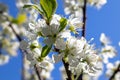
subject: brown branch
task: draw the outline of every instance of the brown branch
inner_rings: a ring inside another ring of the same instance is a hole
[[[67,76],[68,77],[67,80],[72,80],[72,74],[70,70],[68,70],[69,68],[69,64],[66,62],[64,61],[66,60],[62,59],[63,65],[64,65]],[[55,47],[54,47],[56,52],[60,53],[58,52],[60,52],[59,49],[58,49]]]
[[[85,37],[86,35],[86,16],[87,4],[87,0],[84,0],[84,6],[82,7],[83,13],[83,25],[82,32],[82,36]],[[83,74],[82,72],[78,78],[78,80],[82,80]]]
[[[86,27],[86,13],[87,7],[86,9],[87,5],[87,0],[84,0],[84,5],[82,9],[83,11],[83,25],[82,36],[85,37]]]
[[[120,63],[117,68],[114,72],[112,76],[111,76],[109,80],[113,80],[115,76],[120,70]]]
[[[64,65],[67,75],[68,79],[67,77],[67,80],[72,80],[72,74],[70,70],[68,70],[69,68],[69,64],[67,63],[62,59],[62,61]]]

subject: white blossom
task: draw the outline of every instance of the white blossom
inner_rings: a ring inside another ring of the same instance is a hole
[[[68,38],[66,41],[66,43],[64,42],[61,44],[65,44],[67,45],[63,47],[65,47],[65,49],[61,47],[58,47],[59,49],[64,51],[64,55],[63,53],[61,53],[57,56],[58,55],[54,55],[54,58],[55,62],[61,61],[59,60],[63,58],[61,57],[67,56],[69,65],[69,70],[70,70],[75,74],[80,74],[83,69],[83,72],[88,74],[92,75],[96,74],[94,73],[97,72],[97,68],[96,68],[97,66],[96,65],[98,61],[99,57],[100,56],[96,55],[96,51],[94,49],[92,45],[89,45],[84,37],[82,37],[79,39],[78,39],[74,37],[70,37],[72,38]]]
[[[88,3],[93,6],[97,7],[99,9],[108,2],[106,1],[108,0],[88,0]]]
[[[71,28],[75,30],[78,29],[82,28],[83,25],[82,20],[78,19],[80,18],[74,17],[74,15],[71,15],[68,20],[68,24],[70,27]]]
[[[83,6],[83,2],[80,0],[66,0],[64,1],[65,5],[65,9],[64,7],[65,14],[68,14],[66,15],[71,14],[72,16],[72,14],[76,16],[74,17],[82,18],[82,8],[81,7]]]
[[[59,69],[61,73],[62,79],[63,80],[64,80],[68,77],[67,76],[64,66],[61,66]]]
[[[47,24],[45,20],[42,19],[40,20],[39,21],[40,28],[43,35],[44,36],[52,36],[56,34],[58,34],[58,32],[60,24],[59,22],[61,18],[59,15],[53,15],[52,19],[49,26],[48,24]]]
[[[106,75],[108,76],[112,76],[112,75],[116,69],[117,69],[120,64],[120,61],[116,61],[113,65],[113,63],[109,63],[107,64],[107,68]],[[115,79],[116,80],[118,79],[117,76],[115,77],[117,78],[117,79]]]
[[[4,55],[0,54],[0,65],[3,65],[9,62],[9,56],[8,55]]]
[[[45,69],[42,70],[41,75],[42,77],[48,79],[52,79],[51,75],[51,71],[54,69],[54,65],[48,61],[47,62],[46,60],[42,62],[47,64],[42,67]],[[49,58],[48,55],[47,58]],[[41,62],[40,66],[42,64]]]
[[[115,57],[116,55],[116,50],[113,46],[107,45],[106,46],[102,48],[101,53],[102,51],[103,61],[104,63],[108,63],[109,62],[108,59],[111,58]]]
[[[118,44],[120,47],[120,42]]]
[[[118,72],[115,76],[116,77],[113,79],[118,80],[120,79],[120,72]]]
[[[110,41],[104,33],[101,33],[100,39],[101,43],[104,43],[102,44],[106,45],[110,43]]]

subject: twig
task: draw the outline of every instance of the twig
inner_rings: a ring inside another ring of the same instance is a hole
[[[111,76],[109,80],[113,80],[115,76],[120,70],[120,63],[117,68],[114,72],[112,76]]]

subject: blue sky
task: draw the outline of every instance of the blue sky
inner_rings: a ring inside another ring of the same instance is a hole
[[[120,0],[108,0],[107,4],[104,6],[99,10],[98,10],[94,7],[88,7],[87,12],[87,24],[86,37],[89,41],[93,36],[94,40],[93,42],[97,44],[96,45],[98,48],[100,45],[99,38],[101,33],[104,32],[108,37],[109,35],[110,40],[112,41],[112,45],[114,45],[118,51],[118,56],[111,60],[113,63],[117,58],[117,60],[119,59],[120,61],[120,55],[119,50],[120,52],[120,46],[119,48],[118,43],[120,40],[120,8],[119,10],[120,6]],[[18,55],[17,57],[13,57],[11,58],[9,63],[5,65],[1,66],[0,67],[0,80],[21,80],[20,75],[21,62],[21,58],[20,55],[21,55],[18,51]],[[9,14],[13,16],[14,17],[16,17],[18,12],[18,11],[15,5],[15,0],[0,0],[0,2],[1,2],[7,5],[9,9]],[[53,72],[53,74],[52,75],[56,78],[53,80],[62,80],[57,78],[61,76],[60,75],[58,71],[58,66],[59,68],[60,64],[56,64],[56,68]],[[61,4],[62,3],[61,0],[57,0],[59,4],[58,3],[58,8],[56,13],[61,14],[63,14],[64,16],[63,7]],[[105,77],[105,75],[103,75],[100,80],[108,80]]]

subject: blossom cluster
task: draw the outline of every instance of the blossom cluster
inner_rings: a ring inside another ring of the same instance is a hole
[[[96,48],[94,44],[90,44],[93,39],[92,37],[90,41],[89,41],[83,36],[75,36],[80,34],[78,30],[82,31],[83,29],[83,25],[85,24],[82,19],[84,14],[83,13],[83,8],[85,4],[97,7],[98,9],[102,7],[105,3],[106,4],[107,0],[66,0],[64,1],[65,5],[65,9],[64,10],[67,15],[71,15],[67,18],[66,18],[60,15],[54,13],[56,8],[56,0],[48,0],[48,3],[44,2],[47,0],[40,0],[40,4],[36,3],[38,2],[32,2],[36,4],[35,5],[30,2],[32,1],[28,0],[18,0],[16,6],[21,10],[20,14],[17,19],[15,19],[11,17],[5,12],[1,13],[0,14],[0,19],[1,17],[0,24],[0,65],[3,64],[7,63],[9,59],[9,56],[4,54],[8,53],[13,56],[17,55],[17,51],[19,47],[19,41],[21,41],[20,43],[20,47],[25,54],[24,61],[24,67],[25,79],[28,80],[32,79],[34,77],[35,80],[38,80],[38,78],[35,74],[35,69],[32,68],[36,66],[40,69],[41,69],[40,76],[44,79],[48,79],[52,80],[51,73],[54,68],[54,64],[58,62],[63,61],[68,64],[68,69],[74,76],[76,80],[82,73],[83,80],[98,80],[98,77],[101,75],[104,62],[107,66],[107,70],[106,74],[109,76],[112,76],[120,63],[119,61],[115,63],[115,65],[109,62],[109,58],[114,58],[117,54],[115,47],[111,46],[110,41],[103,32],[102,35],[101,33],[100,40],[102,47],[100,51]],[[66,71],[65,70],[63,66],[60,70],[61,70],[63,74],[63,79],[67,79]],[[24,36],[25,38],[23,41],[19,40],[18,42],[17,36]],[[20,9],[24,7],[31,7],[35,9],[27,9],[24,11]],[[114,78],[115,80],[119,80],[119,73],[120,75],[119,71]],[[53,53],[51,58],[49,54]],[[24,5],[27,3],[29,5]],[[15,32],[15,34],[13,30],[17,31]],[[6,9],[2,9],[4,10],[6,11]],[[3,8],[5,8],[4,5]],[[52,3],[53,5],[50,4]]]
[[[85,0],[64,0],[65,5],[64,8],[65,6],[64,10],[66,15],[71,14],[69,15],[73,15],[74,13],[75,17],[77,17],[81,18],[83,16],[82,12],[83,14],[83,10],[82,9],[85,3],[84,4]],[[86,0],[86,4],[97,7],[99,9],[100,8],[107,3],[107,0]]]
[[[115,48],[111,45],[110,46],[110,41],[103,32],[100,37],[100,41],[103,46],[101,50],[102,58],[103,56],[103,61],[105,64],[109,63],[109,60],[107,59],[115,57],[117,52]]]
[[[61,61],[63,58],[69,65],[69,70],[75,75],[79,75],[82,71],[90,75],[95,75],[96,72],[102,69],[97,67],[97,63],[99,62],[99,57],[96,50],[94,49],[94,45],[91,45],[84,37],[78,38],[73,35],[78,34],[77,31],[78,29],[82,28],[82,21],[77,18],[72,17],[72,16],[68,19],[65,18],[60,16],[61,15],[53,14],[51,20],[49,23],[44,19],[41,18],[35,21],[32,22],[34,23],[29,23],[29,24],[27,32],[28,33],[30,34],[25,36],[29,37],[27,39],[27,41],[22,41],[21,43],[21,47],[22,49],[28,51],[27,58],[31,63],[32,67],[33,66],[36,64],[40,67],[45,69],[48,63],[52,64]],[[47,57],[49,56],[47,55],[43,57],[42,55],[43,50],[47,47],[48,50],[45,51],[50,51],[49,54],[52,49],[54,53],[55,52],[60,53],[56,55],[54,54],[53,53],[52,59]],[[42,41],[38,41],[42,39],[44,41],[40,42]],[[64,24],[66,25],[63,25]],[[56,51],[57,50],[59,51]]]
[[[11,26],[9,20],[8,22],[8,17],[9,15],[7,13],[7,7],[4,5],[0,3],[1,6],[0,11],[1,11],[0,16],[0,65],[2,65],[9,62],[9,57],[11,56],[15,56],[18,54],[16,52],[19,46],[19,44],[16,39],[16,37],[12,31],[13,30],[9,27]],[[10,55],[7,55],[8,54]]]
[[[111,77],[112,75],[113,73],[114,75],[115,70],[119,69],[117,68],[120,67],[120,61],[116,61],[115,64],[109,63],[107,64],[107,68],[106,75]],[[118,72],[117,72],[114,78],[114,80],[119,80],[120,78],[120,71]]]

